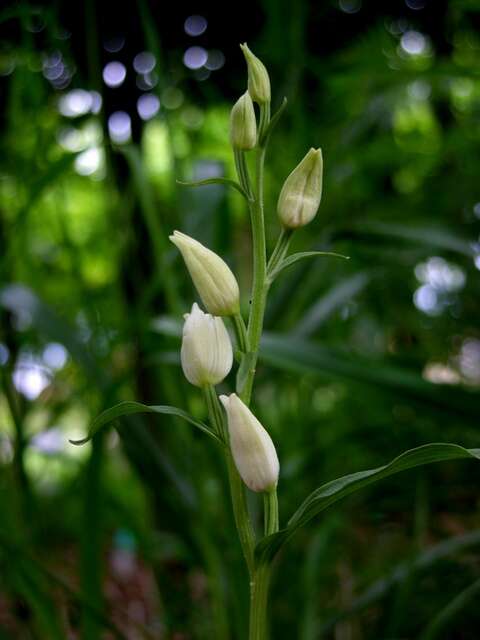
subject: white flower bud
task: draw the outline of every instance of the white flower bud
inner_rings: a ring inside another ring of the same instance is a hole
[[[256,143],[257,133],[256,119],[252,100],[249,93],[245,92],[234,105],[231,111],[230,120],[230,140],[233,147],[244,150],[249,150],[255,147]]]
[[[185,314],[181,352],[181,361],[184,375],[191,384],[201,387],[219,384],[227,376],[231,369],[233,361],[233,353],[231,341],[222,319],[205,313],[194,303],[190,314]]]
[[[285,227],[294,229],[306,225],[315,217],[321,201],[322,189],[323,160],[321,149],[315,149],[311,148],[301,162],[290,174],[285,181],[280,194],[277,207],[278,216]]]
[[[234,275],[226,263],[216,254],[197,241],[185,234],[175,231],[170,239],[180,251],[183,257],[194,284],[208,312],[216,316],[225,316],[234,315],[239,312],[239,288]]]
[[[254,55],[249,48],[246,43],[240,45],[248,66],[248,91],[253,101],[257,102],[259,104],[264,104],[270,102],[271,96],[270,79],[266,68],[259,58]]]
[[[227,414],[230,446],[235,464],[240,475],[245,484],[253,491],[259,492],[273,490],[277,485],[279,473],[279,463],[276,451],[272,441],[268,433],[249,409],[235,393],[228,396],[219,396]]]

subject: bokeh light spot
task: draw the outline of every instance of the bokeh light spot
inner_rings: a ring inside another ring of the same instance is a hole
[[[208,55],[206,50],[202,47],[197,46],[193,46],[188,48],[185,52],[183,57],[183,61],[186,67],[193,70],[198,69],[205,65],[208,59]]]
[[[121,144],[128,142],[131,137],[131,118],[125,111],[117,111],[110,115],[108,122],[109,135],[114,143]]]
[[[206,31],[208,24],[208,22],[205,17],[198,15],[191,15],[185,20],[184,27],[185,32],[189,35],[194,37],[202,35]]]
[[[93,97],[92,93],[83,89],[73,89],[59,98],[59,110],[62,115],[72,118],[84,115],[92,109],[93,103]]]
[[[425,53],[427,45],[426,39],[424,35],[417,31],[412,30],[408,30],[402,35],[400,43],[403,50],[408,54],[414,56],[420,55]]]
[[[99,170],[102,160],[101,150],[97,147],[93,147],[86,150],[79,154],[75,159],[74,167],[76,172],[80,175],[84,176],[88,176],[92,175]]]
[[[225,62],[225,57],[222,51],[214,49],[208,52],[207,62],[206,60],[205,66],[208,70],[213,71],[218,70],[224,66]]]
[[[361,0],[339,0],[339,8],[344,12],[349,14],[353,14],[358,12],[361,8],[362,4]]]
[[[121,62],[113,61],[106,64],[103,70],[103,79],[106,85],[112,88],[119,87],[124,81],[126,77],[126,67]]]
[[[162,94],[162,103],[166,108],[171,110],[179,108],[182,104],[184,100],[184,96],[182,91],[175,87],[167,87]]]
[[[133,61],[133,66],[135,70],[138,74],[148,74],[154,69],[156,62],[155,56],[151,52],[145,51],[136,55]]]
[[[42,356],[43,360],[48,367],[54,370],[58,370],[63,368],[67,361],[68,357],[68,353],[65,347],[59,343],[53,342],[47,344],[43,351]]]
[[[148,92],[147,94],[141,95],[137,102],[137,110],[139,115],[142,120],[148,120],[154,117],[158,112],[160,108],[160,102],[157,96]]]
[[[115,36],[105,40],[104,45],[105,50],[111,53],[115,53],[121,50],[125,44],[125,38],[122,36]]]

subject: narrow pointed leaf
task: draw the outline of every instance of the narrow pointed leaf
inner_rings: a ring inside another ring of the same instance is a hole
[[[283,113],[287,105],[287,99],[288,98],[284,97],[280,106],[271,119],[266,131],[265,132],[263,138],[261,142],[267,144],[272,133],[275,127]]]
[[[339,622],[365,609],[384,597],[400,584],[415,574],[427,571],[440,562],[465,550],[480,546],[480,530],[478,529],[443,540],[439,543],[426,548],[412,558],[408,558],[396,566],[386,575],[380,578],[367,587],[365,591],[354,598],[347,606],[336,611],[323,622],[319,630],[320,635],[330,633]]]
[[[278,266],[274,270],[270,275],[270,280],[274,280],[278,276],[280,272],[302,259],[307,258],[315,257],[324,256],[336,257],[348,260],[350,259],[349,256],[344,255],[332,252],[316,251],[311,251],[307,252],[301,252],[293,254],[282,260]]]
[[[470,604],[472,600],[477,599],[480,589],[480,579],[479,578],[455,596],[448,604],[444,605],[422,634],[420,636],[420,640],[433,640],[437,638],[446,638],[448,629],[452,624],[456,617],[459,617],[463,609]]]
[[[176,183],[182,186],[193,187],[204,186],[218,184],[231,187],[235,189],[248,200],[249,199],[247,194],[241,185],[237,182],[233,180],[227,178],[219,177],[210,178],[198,181],[181,181],[177,180]]]
[[[185,420],[195,426],[218,442],[222,442],[216,433],[209,427],[202,422],[194,418],[184,411],[175,407],[163,405],[146,405],[138,402],[130,401],[125,401],[114,406],[101,413],[91,424],[88,434],[85,438],[77,440],[69,440],[73,445],[82,445],[91,440],[94,435],[105,425],[120,417],[137,413],[154,413],[177,416]]]
[[[382,479],[408,469],[433,463],[452,459],[469,458],[480,459],[480,449],[467,449],[459,445],[447,443],[431,443],[406,451],[384,466],[351,474],[338,478],[323,485],[310,494],[290,519],[285,529],[263,539],[257,546],[256,553],[257,561],[264,562],[271,560],[280,549],[294,534],[298,529],[306,524],[321,512],[345,497],[361,489]]]

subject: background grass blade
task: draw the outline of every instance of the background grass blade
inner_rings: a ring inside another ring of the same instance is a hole
[[[478,579],[460,593],[445,606],[431,622],[422,634],[419,636],[419,640],[434,640],[441,637],[447,637],[448,628],[452,624],[454,620],[471,601],[480,593],[480,579]]]
[[[337,623],[345,618],[360,612],[375,604],[379,600],[388,595],[392,589],[408,579],[411,574],[419,574],[428,570],[441,561],[469,549],[480,546],[480,529],[447,539],[424,550],[420,553],[398,565],[385,576],[377,580],[356,597],[349,608],[335,613],[327,617],[322,623],[319,630],[319,635],[330,633]]]

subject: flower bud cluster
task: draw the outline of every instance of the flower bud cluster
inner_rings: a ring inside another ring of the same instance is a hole
[[[203,312],[195,302],[190,313],[185,315],[181,353],[181,363],[185,376],[190,383],[212,393],[212,387],[221,383],[230,372],[233,362],[233,351],[230,337],[221,317],[235,316],[237,323],[240,312],[239,288],[235,276],[222,258],[196,240],[176,230],[169,238],[180,251],[196,289],[208,313]],[[238,472],[246,486],[256,492],[271,492],[276,488],[279,474],[279,461],[271,437],[241,398],[234,394],[219,396],[227,417],[229,446]],[[263,64],[244,43],[241,47],[248,66],[248,90],[235,102],[230,115],[230,142],[236,154],[237,169],[242,180],[242,172],[247,170],[242,154],[259,144],[254,102],[260,106],[260,129],[265,132],[269,122],[271,92],[269,75]],[[322,191],[323,163],[321,150],[312,148],[285,181],[278,199],[277,212],[283,227],[292,230],[307,224],[314,218],[319,208]]]

